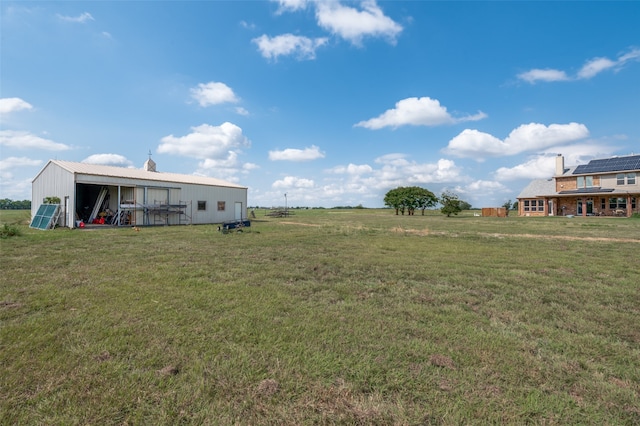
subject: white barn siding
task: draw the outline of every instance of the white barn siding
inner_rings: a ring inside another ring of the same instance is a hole
[[[242,219],[246,218],[247,198],[247,188],[235,184],[214,179],[187,175],[149,172],[136,169],[92,165],[51,160],[34,179],[32,186],[32,217],[46,196],[58,196],[63,204],[65,197],[69,197],[67,221],[60,220],[59,224],[75,227],[75,214],[77,209],[84,211],[94,206],[75,205],[79,203],[87,204],[87,191],[97,191],[99,187],[106,186],[109,191],[108,208],[115,213],[121,206],[123,211],[131,211],[131,223],[137,225],[152,224],[205,224],[218,223],[236,220],[236,206],[239,202],[242,207]],[[146,215],[143,207],[154,204],[184,205],[184,214],[164,214],[149,211]],[[205,201],[205,210],[198,210],[198,201]],[[219,210],[219,202],[224,208]]]
[[[57,224],[62,225],[73,226],[75,206],[75,193],[74,174],[64,169],[53,163],[49,163],[32,182],[32,192],[31,217],[34,217],[38,209],[46,197],[59,197],[63,211]],[[66,211],[66,217],[63,217],[65,208],[65,200],[68,196],[68,205]]]
[[[194,224],[209,223],[218,223],[235,220],[234,208],[235,202],[241,202],[245,211],[247,204],[247,190],[240,191],[236,188],[222,187],[212,187],[200,185],[186,185],[182,190],[182,194],[183,200],[192,200],[192,220]],[[206,201],[205,210],[198,210],[198,201]],[[218,202],[224,202],[224,210],[218,210]]]

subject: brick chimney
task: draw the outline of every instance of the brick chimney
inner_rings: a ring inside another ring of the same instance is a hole
[[[564,173],[565,168],[564,163],[564,158],[562,154],[558,154],[556,158],[556,162],[555,175],[558,176],[563,175]]]

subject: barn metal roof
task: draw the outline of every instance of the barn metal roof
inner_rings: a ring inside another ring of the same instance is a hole
[[[160,172],[152,172],[141,169],[112,166],[99,165],[86,163],[55,160],[50,160],[50,162],[72,173],[99,176],[134,179],[178,183],[225,187],[246,189],[247,187],[212,177]]]

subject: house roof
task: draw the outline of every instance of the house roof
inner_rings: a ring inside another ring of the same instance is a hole
[[[555,194],[555,181],[552,179],[537,179],[530,182],[522,191],[516,198],[534,198],[540,195],[547,194]]]
[[[640,170],[640,155],[629,155],[631,156],[613,157],[609,158],[592,160],[586,164],[577,166],[573,172],[574,175],[580,174],[612,172],[621,171],[633,171]]]
[[[192,184],[246,189],[247,187],[219,179],[205,176],[189,175],[173,173],[155,172],[148,171],[141,169],[99,165],[78,162],[74,162],[55,160],[50,160],[44,168],[50,164],[54,164],[72,173],[89,175],[122,178],[145,180],[166,182]]]

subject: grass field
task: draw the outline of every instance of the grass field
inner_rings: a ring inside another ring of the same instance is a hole
[[[326,210],[299,211],[289,218],[267,218],[261,210],[250,228],[241,233],[220,234],[214,225],[168,227],[39,231],[28,229],[29,212],[0,212],[0,223],[19,227],[22,235],[0,240],[2,255],[0,281],[0,424],[92,425],[153,424],[399,424],[640,424],[640,220],[623,218],[480,218],[468,213],[451,219],[430,211],[426,216],[396,216],[389,210]]]

